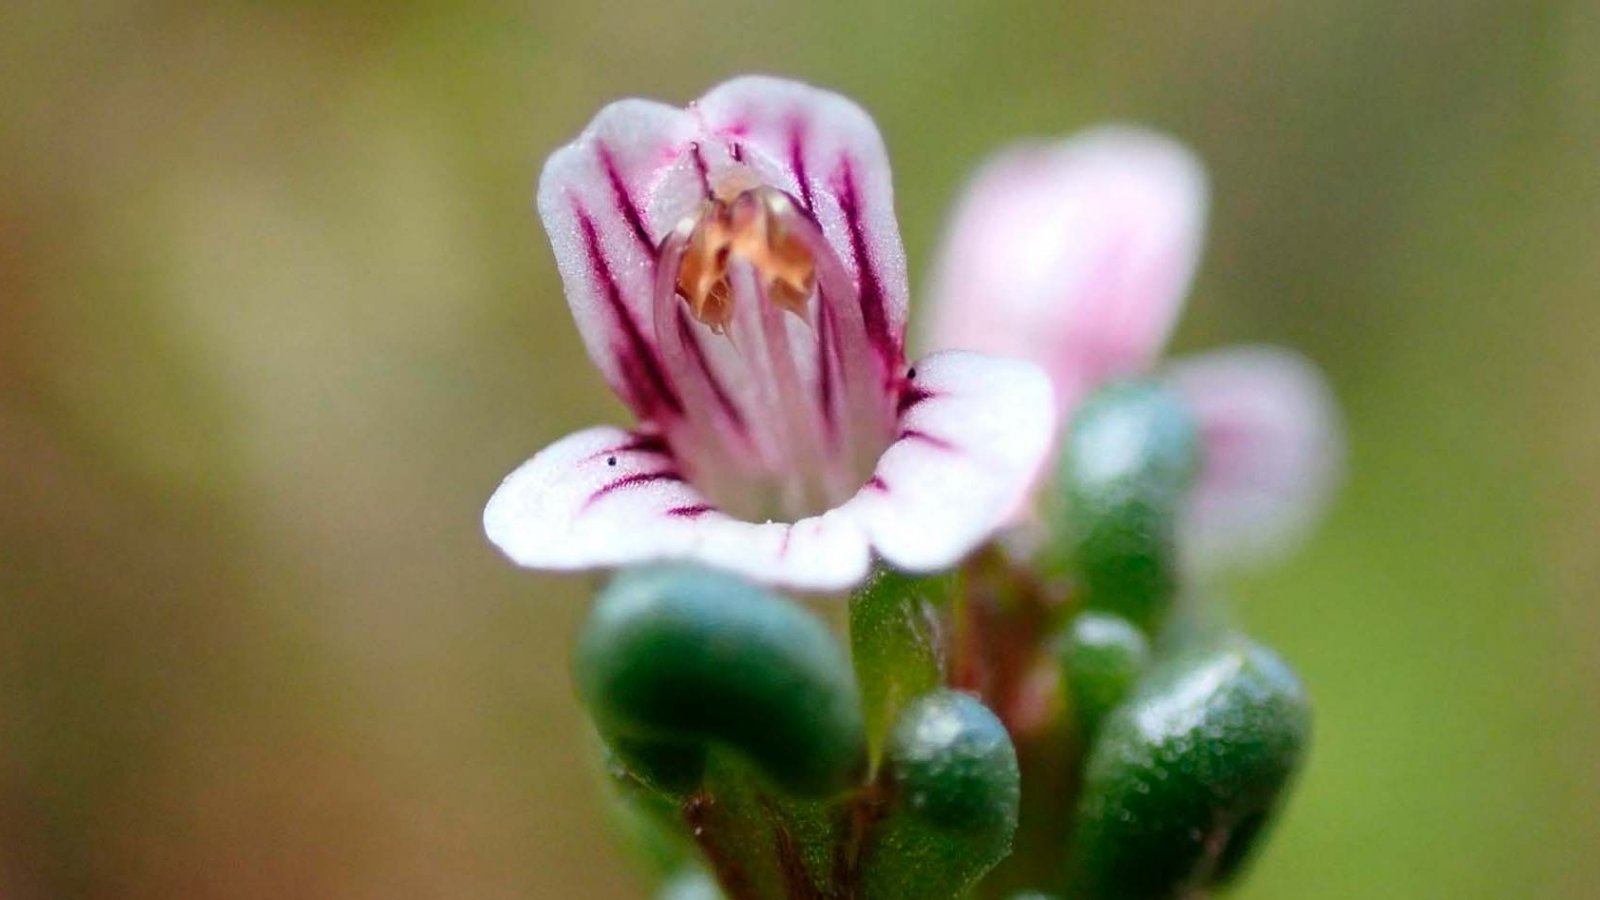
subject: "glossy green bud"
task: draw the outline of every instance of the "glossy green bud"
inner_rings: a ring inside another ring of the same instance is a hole
[[[679,807],[672,795],[638,776],[635,769],[611,748],[606,746],[603,759],[606,778],[606,809],[615,830],[619,832],[626,845],[644,861],[652,872],[661,875],[676,872],[689,862],[693,849],[683,824]]]
[[[683,872],[668,881],[656,895],[656,900],[722,900],[723,896],[714,879],[703,871],[696,869]]]
[[[610,745],[631,764],[643,760],[654,780],[680,783],[696,763],[694,747],[725,747],[748,761],[779,788],[799,796],[825,796],[857,783],[865,769],[863,715],[848,659],[828,629],[800,606],[730,574],[690,566],[658,566],[623,573],[602,591],[579,637],[574,666],[578,688]]]
[[[1073,850],[1073,874],[1084,896],[1096,900],[1172,900],[1231,876],[1283,797],[1305,751],[1310,731],[1310,713],[1300,682],[1275,654],[1240,637],[1157,664],[1132,696],[1106,719],[1088,761]]]
[[[1149,643],[1143,632],[1125,619],[1111,614],[1090,611],[1077,616],[1057,644],[1057,651],[1079,732],[1086,736],[1093,736],[1105,716],[1130,693],[1149,664],[1150,654]]]
[[[1148,383],[1120,383],[1105,388],[1090,397],[1074,416],[1065,435],[1055,483],[1047,496],[1048,515],[1057,532],[1057,543],[1045,561],[1049,567],[1070,572],[1081,583],[1089,607],[1117,613],[1148,630],[1159,624],[1177,588],[1177,529],[1179,517],[1199,464],[1199,443],[1196,425],[1186,408],[1170,390]]]
[[[889,737],[884,766],[891,806],[870,841],[862,866],[865,900],[933,900],[962,897],[978,879],[1009,854],[1017,823],[1020,797],[1020,776],[1014,747],[1002,723],[977,699],[957,691],[939,690],[917,699],[904,709]]]
[[[672,796],[679,796],[689,793],[701,784],[707,765],[707,750],[703,743],[631,737],[612,732],[606,739],[608,755],[632,777],[656,792]]]

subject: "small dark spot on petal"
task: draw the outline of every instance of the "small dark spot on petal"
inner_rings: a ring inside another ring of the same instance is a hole
[[[609,456],[607,460],[608,466],[613,466],[613,467],[617,465],[617,458],[614,456]]]
[[[910,367],[907,372],[906,377],[908,380],[916,378],[917,371],[915,367]]]

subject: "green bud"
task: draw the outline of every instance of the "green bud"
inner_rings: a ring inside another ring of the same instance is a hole
[[[705,745],[699,743],[631,737],[613,733],[606,738],[607,749],[612,760],[639,782],[657,792],[671,796],[681,796],[690,792],[700,785],[707,765]]]
[[[625,572],[602,591],[579,637],[575,660],[577,687],[608,741],[630,764],[644,758],[654,780],[680,785],[697,761],[694,748],[713,744],[738,753],[781,789],[800,796],[825,796],[857,783],[865,768],[863,717],[848,659],[825,625],[796,605],[732,574],[685,566],[659,566]]]
[[[1011,850],[1019,810],[1020,776],[1015,751],[1003,724],[979,700],[957,691],[939,690],[917,699],[905,708],[892,731],[886,748],[885,771],[891,795],[887,818],[880,823],[863,860],[863,897],[867,900],[936,900],[960,897]]]
[[[1200,461],[1197,427],[1184,405],[1167,389],[1147,383],[1120,383],[1105,388],[1090,397],[1073,418],[1065,436],[1055,484],[1048,496],[1048,514],[1062,542],[1045,562],[1052,568],[1065,569],[1078,577],[1090,608],[1116,612],[1148,630],[1156,626],[1169,606],[1177,586],[1177,522]]]
[[[683,825],[679,808],[670,796],[637,776],[633,767],[626,764],[611,747],[604,749],[604,765],[606,776],[606,809],[613,824],[625,842],[648,866],[652,872],[661,875],[678,871],[691,858],[692,848]]]
[[[1130,699],[1108,716],[1089,758],[1074,843],[1073,872],[1085,896],[1094,900],[1172,900],[1232,875],[1280,801],[1302,758],[1310,733],[1310,713],[1300,682],[1275,654],[1240,637],[1157,664]]]
[[[1148,665],[1150,653],[1148,640],[1140,630],[1125,619],[1107,613],[1087,612],[1076,617],[1056,647],[1080,733],[1092,737],[1105,716],[1130,693]]]
[[[869,747],[873,760],[878,760],[892,723],[906,704],[938,686],[942,682],[943,660],[939,638],[936,605],[947,597],[953,576],[915,577],[885,569],[852,596],[850,612],[850,636],[853,659],[865,707]]]
[[[681,873],[664,884],[656,896],[656,900],[722,900],[723,895],[715,881],[709,874],[697,869],[692,869]]]

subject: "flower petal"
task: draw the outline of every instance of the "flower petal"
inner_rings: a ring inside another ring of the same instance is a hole
[[[484,512],[484,528],[489,540],[520,566],[550,570],[581,570],[669,559],[693,560],[740,573],[760,581],[803,590],[831,590],[849,587],[864,578],[870,567],[866,538],[856,524],[836,511],[791,524],[743,522],[721,513],[683,479],[675,460],[661,439],[601,426],[573,434],[553,444],[514,471],[492,496]]]
[[[538,204],[556,255],[570,305],[591,358],[638,416],[666,437],[685,462],[731,474],[744,467],[758,474],[786,468],[798,442],[762,432],[778,396],[751,370],[750,349],[719,338],[685,315],[671,259],[682,259],[683,243],[711,197],[725,203],[765,185],[783,191],[789,222],[775,222],[815,258],[814,294],[790,305],[798,317],[759,334],[794,370],[781,372],[789,387],[780,405],[794,408],[801,399],[818,423],[808,429],[844,446],[854,419],[875,417],[880,432],[892,417],[892,387],[902,370],[907,286],[886,155],[871,118],[843,97],[794,82],[768,78],[742,78],[723,84],[685,111],[646,100],[627,100],[605,107],[574,142],[552,155],[541,177]],[[735,305],[766,303],[749,291],[736,291]],[[736,465],[714,451],[723,444],[748,465]]]
[[[1031,363],[954,350],[935,354],[920,360],[902,398],[899,436],[881,457],[871,481],[839,510],[859,520],[877,552],[892,565],[910,571],[930,571],[951,566],[1010,520],[1019,509],[1046,456],[1057,421],[1052,389],[1044,373]]]
[[[961,199],[935,273],[933,347],[970,349],[1033,360],[1049,371],[1064,409],[1107,378],[1146,370],[1158,354],[1179,313],[1195,267],[1202,238],[1207,191],[1203,169],[1190,152],[1169,139],[1130,127],[1103,127],[1056,144],[1018,147],[1002,153],[981,169]]]
[[[656,248],[662,235],[703,196],[703,184],[684,154],[699,133],[697,120],[686,111],[646,100],[623,100],[605,107],[575,141],[554,153],[543,168],[538,193],[538,207],[553,248],[571,310],[590,356],[617,393],[644,420],[661,420],[681,411],[681,398],[658,356],[651,317]]]
[[[1172,365],[1166,374],[1198,418],[1203,446],[1203,466],[1184,528],[1185,553],[1198,565],[1209,567],[1271,560],[1293,546],[1319,519],[1343,473],[1343,429],[1330,391],[1313,365],[1290,351],[1264,347],[1241,347],[1191,357]]]
[[[846,97],[794,81],[762,76],[746,76],[723,83],[694,104],[707,132],[727,143],[732,158],[750,167],[761,179],[792,194],[821,227],[826,238],[857,283],[859,300],[868,336],[886,359],[901,354],[909,295],[904,253],[894,209],[891,173],[882,139],[870,116]]]

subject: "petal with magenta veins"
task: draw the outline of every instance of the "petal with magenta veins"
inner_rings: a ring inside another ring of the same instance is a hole
[[[852,279],[868,338],[883,359],[898,361],[902,353],[909,294],[904,252],[894,210],[891,173],[884,143],[870,115],[846,97],[794,81],[762,76],[746,76],[722,83],[693,105],[707,132],[728,146],[730,157],[748,167],[760,179],[791,194],[815,222]]]
[[[961,351],[934,353],[919,362],[902,395],[898,436],[881,457],[870,481],[840,510],[859,520],[878,554],[895,567],[910,571],[932,571],[953,565],[1018,514],[1046,456],[1058,420],[1053,392],[1045,373],[1031,363]]]
[[[698,135],[697,120],[684,110],[645,100],[623,100],[605,107],[575,141],[554,153],[546,163],[539,184],[537,206],[552,245],[571,311],[590,356],[616,392],[642,420],[664,421],[682,412],[682,400],[658,356],[652,328],[650,303],[654,285],[657,244],[672,222],[663,227],[664,209],[674,209],[680,217],[703,197],[700,178],[683,157]]]
[[[1184,525],[1183,546],[1192,563],[1207,568],[1272,561],[1294,546],[1321,517],[1344,471],[1343,427],[1330,390],[1315,367],[1297,354],[1276,348],[1244,346],[1187,358],[1170,365],[1164,373],[1194,414],[1202,440],[1203,463]]]
[[[1147,370],[1159,353],[1178,316],[1198,258],[1207,204],[1207,184],[1202,166],[1187,149],[1165,137],[1131,127],[1098,128],[1059,143],[1018,147],[1001,153],[979,171],[959,203],[934,274],[932,347],[976,350],[1032,360],[1047,368],[1063,408],[1070,408],[1089,390],[1109,379]]]
[[[724,515],[683,478],[672,455],[660,439],[606,426],[580,431],[555,443],[515,470],[493,494],[484,512],[484,529],[491,542],[520,566],[548,570],[586,570],[670,559],[694,560],[747,575],[755,579],[800,590],[835,590],[857,583],[868,571],[870,551],[859,525],[837,511],[791,523],[750,523]]]

